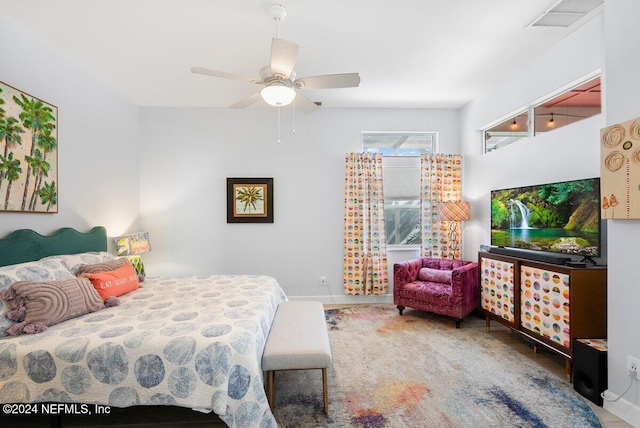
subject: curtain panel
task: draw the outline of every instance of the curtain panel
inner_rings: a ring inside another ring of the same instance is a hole
[[[455,254],[450,254],[448,249],[450,237],[448,233],[449,227],[449,222],[439,220],[438,208],[440,203],[460,201],[462,196],[461,173],[462,156],[457,154],[422,154],[421,159],[421,186],[422,190],[421,201],[421,215],[422,245],[421,252],[423,257],[444,258],[454,258]],[[457,241],[461,241],[462,233],[457,236]],[[461,242],[457,242],[459,248]]]
[[[344,221],[344,266],[343,289],[344,293],[350,295],[375,295],[386,294],[388,290],[388,282],[384,210],[382,154],[362,153],[347,153],[345,160],[345,198]]]

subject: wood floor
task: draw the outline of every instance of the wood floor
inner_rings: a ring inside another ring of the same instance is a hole
[[[204,414],[184,408],[156,406],[120,409],[111,407],[111,414],[90,417],[76,416],[63,416],[60,426],[64,428],[69,427],[77,428],[84,427],[104,427],[166,428],[208,427],[215,428],[227,426],[214,414]],[[565,360],[557,354],[547,351],[539,347],[538,352],[534,354],[533,349],[523,337],[513,333],[507,328],[496,322],[492,322],[490,335],[507,345],[522,356],[536,362],[541,366],[565,380]],[[51,418],[42,416],[26,419],[9,418],[0,411],[0,427],[31,428],[45,428],[52,427]],[[627,428],[631,426],[605,410],[585,399],[600,419],[605,428]],[[486,334],[484,318],[472,314],[462,322],[461,328],[468,328],[477,329],[479,334]],[[325,308],[345,307],[343,305],[325,305]]]

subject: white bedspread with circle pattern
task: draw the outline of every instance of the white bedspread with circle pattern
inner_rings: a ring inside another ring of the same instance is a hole
[[[0,403],[51,402],[72,402],[125,407],[137,405],[171,405],[216,412],[230,427],[277,427],[265,397],[260,366],[263,349],[277,306],[287,297],[274,278],[263,276],[219,275],[204,277],[147,279],[143,288],[120,297],[121,305],[63,322],[40,334],[0,338]]]

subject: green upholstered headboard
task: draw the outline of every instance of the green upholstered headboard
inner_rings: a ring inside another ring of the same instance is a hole
[[[107,242],[106,229],[101,226],[96,226],[86,233],[79,232],[72,228],[62,228],[47,237],[29,229],[21,229],[13,232],[0,241],[0,266],[4,266],[38,260],[44,257],[63,254],[74,254],[92,251],[107,251]]]

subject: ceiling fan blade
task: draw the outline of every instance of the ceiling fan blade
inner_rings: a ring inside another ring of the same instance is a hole
[[[296,91],[296,96],[294,100],[295,104],[295,107],[301,111],[306,114],[314,112],[318,109],[318,105],[302,94],[298,91]]]
[[[241,109],[245,108],[262,99],[260,91],[258,91],[247,97],[243,99],[242,99],[229,107],[231,108],[236,109]]]
[[[312,89],[344,88],[353,87],[358,87],[361,80],[358,73],[344,73],[342,74],[338,74],[317,76],[313,76],[296,79],[294,84],[297,88]]]
[[[244,76],[218,71],[208,69],[200,67],[192,67],[191,70],[193,73],[206,75],[216,77],[234,80],[246,81],[252,83],[260,84],[263,83],[259,80]]]
[[[297,59],[298,45],[285,39],[273,38],[271,50],[271,72],[273,76],[280,76],[285,79],[288,79],[295,65]]]

